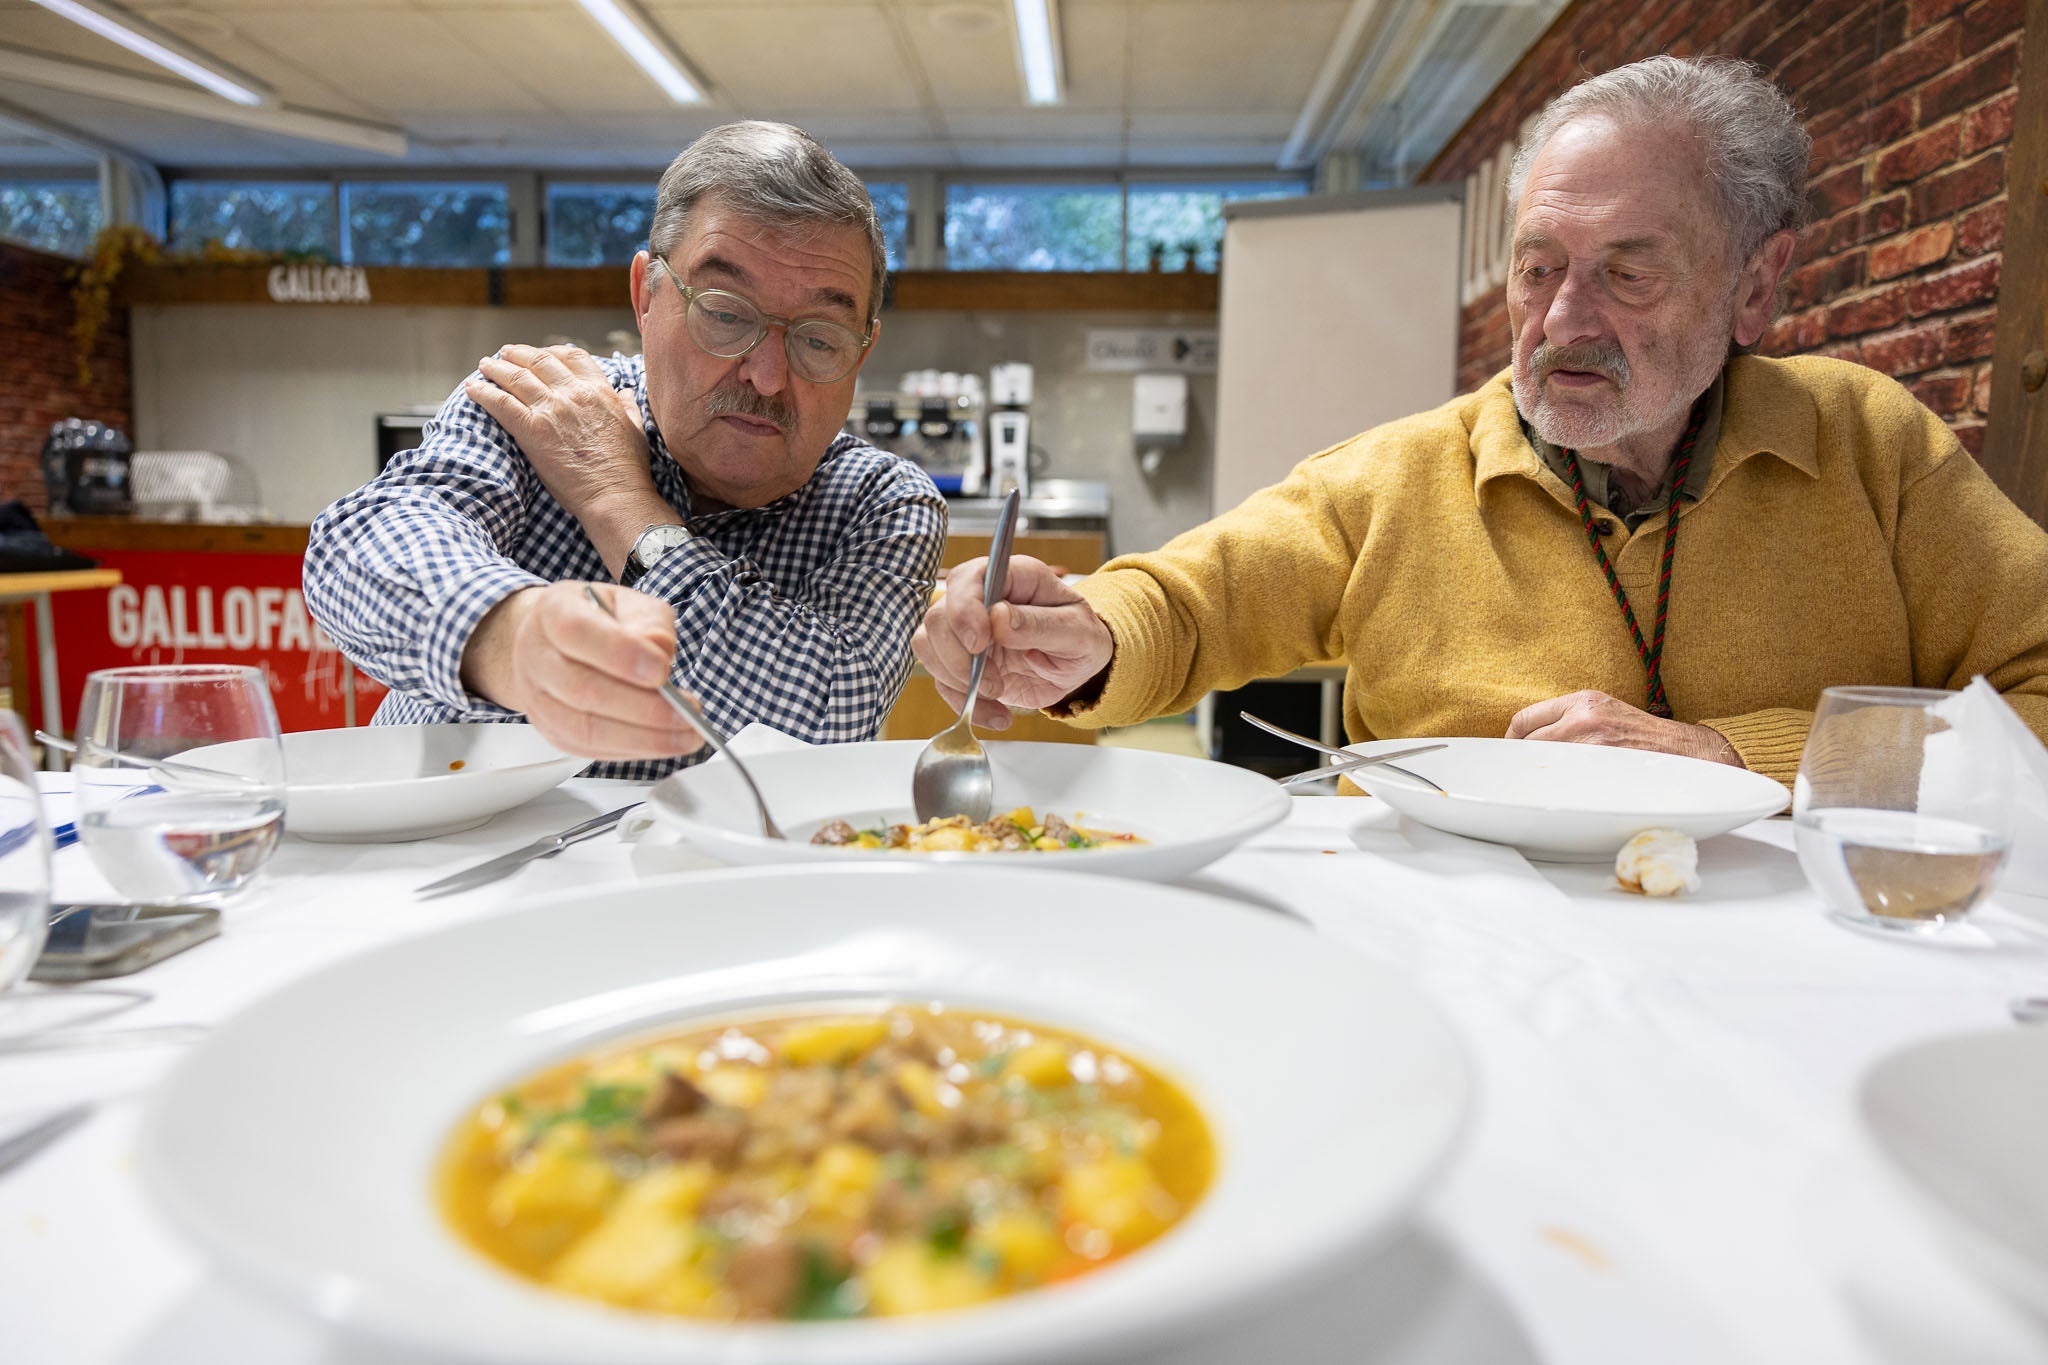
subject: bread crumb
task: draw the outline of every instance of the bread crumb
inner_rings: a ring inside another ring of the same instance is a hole
[[[1615,879],[1623,890],[1641,895],[1665,897],[1699,890],[1697,847],[1690,836],[1672,829],[1649,829],[1638,833],[1625,844],[1616,857]]]

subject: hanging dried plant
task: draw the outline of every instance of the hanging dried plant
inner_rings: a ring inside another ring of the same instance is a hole
[[[71,333],[76,349],[79,385],[84,388],[92,383],[92,349],[110,313],[114,285],[127,262],[132,260],[151,265],[162,258],[161,244],[143,229],[131,224],[115,224],[102,229],[95,238],[91,254],[76,270],[73,296],[75,313]]]

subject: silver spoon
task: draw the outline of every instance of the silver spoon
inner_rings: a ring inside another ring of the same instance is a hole
[[[1254,716],[1240,710],[1240,719],[1278,737],[1341,760],[1340,772],[1353,767],[1380,766],[1442,794],[1447,794],[1438,784],[1418,774],[1382,759],[1372,759],[1367,762],[1359,762],[1368,757],[1323,743]],[[1449,746],[1439,744],[1403,751],[1386,757],[1404,757]],[[1297,775],[1297,780],[1306,780],[1307,774]]]
[[[725,756],[738,772],[754,799],[764,837],[777,840],[786,840],[786,836],[771,818],[764,798],[740,757],[732,751],[725,737],[709,722],[697,702],[670,681],[663,681],[658,690],[671,706],[679,713],[711,744],[715,751]],[[584,583],[585,594],[602,612],[616,620],[616,614],[608,602],[597,594],[591,584]]]
[[[223,781],[233,784],[262,787],[272,785],[243,774],[166,759],[156,759],[133,755],[106,747],[90,740],[70,741],[39,729],[35,733],[39,741],[70,756],[104,760],[109,763],[158,770],[169,775],[209,781]]]
[[[986,752],[974,735],[971,720],[987,658],[987,647],[973,658],[967,690],[956,721],[933,738],[919,755],[913,775],[913,805],[918,821],[962,815],[978,825],[988,819],[993,805],[993,775]],[[1013,489],[1001,507],[984,577],[984,607],[991,609],[1003,597],[1021,494]]]

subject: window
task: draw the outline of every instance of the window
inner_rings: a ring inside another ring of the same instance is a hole
[[[962,182],[947,185],[944,235],[948,268],[962,270],[1024,270],[1067,271],[1118,270],[1122,260],[1123,208],[1121,187],[1113,184],[1031,184]]]
[[[1164,270],[1186,269],[1186,251],[1191,245],[1195,250],[1194,268],[1215,271],[1224,225],[1222,207],[1227,202],[1301,195],[1305,189],[1300,181],[1249,181],[1232,183],[1202,182],[1179,184],[1133,183],[1128,190],[1128,223],[1123,268],[1130,270],[1148,270],[1153,249],[1159,247]]]
[[[909,213],[909,186],[902,182],[870,182],[866,186],[883,234],[889,268],[900,269],[906,261]]]
[[[339,260],[335,210],[335,189],[331,183],[224,180],[176,180],[170,187],[170,247],[175,251],[196,254],[210,241],[229,248],[270,254],[307,255]]]
[[[504,184],[471,182],[446,183],[398,181],[394,182],[346,182],[342,187],[343,259],[351,264],[385,266],[481,266],[506,264],[509,259],[509,197]]]
[[[82,257],[89,252],[100,225],[100,197],[97,179],[42,180],[38,179],[0,179],[0,237],[49,252]]]
[[[546,261],[554,266],[626,265],[647,243],[656,195],[653,184],[606,184],[565,182],[548,184],[546,195]]]

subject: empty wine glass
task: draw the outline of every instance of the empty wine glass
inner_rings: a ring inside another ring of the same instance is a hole
[[[1951,941],[1989,941],[1964,920],[1992,890],[2010,853],[2014,776],[2010,752],[1996,745],[1968,745],[1949,719],[1963,694],[1929,689],[1839,686],[1823,692],[1796,778],[1793,808],[1796,846],[1803,869],[1836,920],[1851,927]]]
[[[16,984],[29,970],[45,942],[50,894],[50,838],[40,801],[26,735],[16,715],[0,709],[0,992]]]
[[[213,904],[245,887],[277,848],[285,804],[283,751],[276,716],[264,674],[251,667],[180,665],[101,670],[89,674],[82,697],[73,772],[79,836],[95,864],[122,896],[155,903]]]

